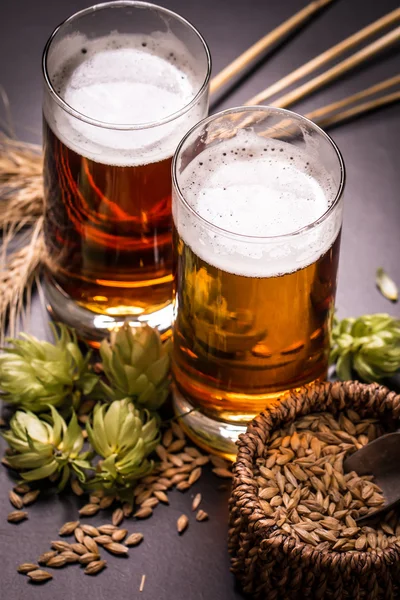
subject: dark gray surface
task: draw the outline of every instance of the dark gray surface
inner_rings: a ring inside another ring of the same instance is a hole
[[[0,600],[61,599],[77,600],[89,596],[101,600],[116,597],[123,599],[182,600],[211,600],[240,598],[230,575],[226,546],[228,493],[217,490],[218,481],[209,473],[194,487],[193,492],[201,491],[211,521],[201,524],[193,522],[183,537],[178,539],[175,528],[176,519],[183,512],[190,513],[191,494],[171,493],[171,507],[158,507],[152,519],[127,526],[130,531],[143,531],[145,540],[141,547],[132,550],[130,560],[109,558],[109,568],[98,577],[90,580],[75,567],[56,572],[56,580],[39,589],[27,584],[25,578],[14,573],[21,560],[32,560],[45,550],[63,522],[76,517],[75,501],[64,497],[42,502],[31,508],[29,521],[17,527],[4,522],[10,508],[6,494],[11,485],[5,471],[0,469],[0,545],[1,551]],[[343,154],[347,169],[346,205],[337,304],[340,316],[382,311],[400,316],[400,304],[392,305],[378,294],[374,285],[375,268],[382,265],[400,283],[400,221],[398,140],[400,132],[400,105],[394,105],[356,121],[337,127],[330,132]],[[40,62],[42,49],[51,30],[66,16],[92,3],[84,0],[43,0],[39,3],[31,0],[0,0],[0,81],[9,97],[18,135],[29,141],[40,141],[41,117],[41,81]],[[306,4],[306,0],[165,0],[164,5],[183,14],[199,28],[209,43],[212,54],[215,73],[257,39]],[[257,92],[314,56],[397,6],[397,0],[339,0],[311,24],[270,57],[219,104],[218,108],[238,105]],[[392,50],[373,63],[293,107],[303,113],[355,92],[397,73],[400,55]],[[31,327],[38,336],[46,332],[45,317],[37,303]],[[138,590],[142,573],[147,575],[145,590],[141,595]]]

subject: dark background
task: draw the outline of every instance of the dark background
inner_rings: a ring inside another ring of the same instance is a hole
[[[130,550],[130,559],[107,558],[109,568],[92,580],[73,567],[55,572],[55,580],[37,589],[14,571],[20,562],[33,560],[48,547],[63,522],[76,518],[76,501],[69,497],[53,498],[42,501],[29,509],[29,521],[17,526],[6,523],[6,515],[11,509],[6,495],[12,484],[3,468],[0,474],[0,600],[53,599],[79,600],[90,595],[97,600],[109,599],[212,600],[241,598],[230,575],[226,548],[228,491],[217,491],[220,481],[208,472],[185,496],[176,491],[170,494],[171,506],[159,506],[149,521],[128,524],[129,531],[142,531],[146,538],[139,548]],[[337,303],[340,316],[357,315],[369,312],[387,312],[400,317],[400,304],[392,305],[378,293],[374,285],[375,269],[382,265],[400,285],[400,236],[399,161],[400,105],[398,104],[329,130],[343,154],[347,170],[346,203]],[[17,133],[21,139],[40,143],[42,86],[40,61],[42,49],[53,28],[67,16],[91,4],[91,0],[0,0],[0,82],[8,96]],[[259,91],[321,52],[398,6],[397,0],[338,0],[275,52],[271,54],[211,110],[239,105]],[[307,0],[163,0],[163,5],[180,13],[196,25],[208,41],[213,58],[214,75],[255,41],[307,4]],[[293,109],[304,113],[351,94],[396,74],[399,69],[399,53],[393,48],[369,64],[296,105]],[[192,495],[198,491],[203,493],[203,507],[210,515],[210,522],[200,524],[193,521],[181,539],[176,532],[176,521],[182,512],[189,514]],[[31,329],[40,337],[45,331],[46,314],[36,302]],[[144,592],[139,594],[138,589],[143,572],[147,577]],[[104,515],[90,519],[91,524],[104,521]]]

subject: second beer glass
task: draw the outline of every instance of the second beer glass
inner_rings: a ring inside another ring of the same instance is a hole
[[[133,324],[146,322],[163,332],[169,329],[172,317],[171,170],[172,155],[184,133],[207,114],[208,106],[208,85],[210,74],[210,55],[205,41],[192,25],[171,11],[148,3],[125,0],[101,4],[84,10],[67,19],[52,35],[45,49],[43,60],[45,87],[43,111],[44,119],[45,237],[47,255],[47,296],[53,312],[57,318],[78,329],[81,335],[92,341],[101,339],[108,331],[128,318]]]
[[[287,111],[265,107],[230,109],[211,117],[196,126],[182,141],[174,158],[173,201],[176,317],[174,335],[175,409],[193,437],[201,444],[228,455],[234,454],[236,438],[247,422],[287,390],[327,377],[330,327],[333,313],[342,218],[343,163],[336,146],[324,132],[305,118]]]

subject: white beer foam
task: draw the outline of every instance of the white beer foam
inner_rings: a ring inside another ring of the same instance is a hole
[[[203,80],[196,77],[191,67],[195,59],[189,55],[184,45],[171,33],[155,32],[151,35],[126,35],[117,33],[90,41],[81,35],[74,35],[60,43],[64,46],[55,52],[67,57],[58,68],[54,68],[51,77],[54,88],[67,104],[80,113],[103,123],[139,125],[158,121],[173,115],[191,102],[201,87]],[[94,126],[79,120],[58,108],[46,111],[46,117],[55,134],[72,150],[90,159],[107,164],[125,166],[133,166],[155,162],[171,157],[183,134],[203,116],[199,106],[178,119],[164,125],[136,131],[124,131]]]
[[[260,140],[257,135],[242,130],[235,138],[205,150],[185,169],[180,177],[180,188],[188,204],[213,227],[209,227],[186,208],[174,200],[174,219],[179,234],[198,256],[213,266],[231,273],[251,277],[270,277],[292,272],[310,265],[329,249],[337,236],[340,226],[340,219],[334,218],[293,237],[273,239],[273,237],[294,233],[315,222],[325,213],[334,199],[333,194],[334,186],[329,174],[308,164],[307,157],[294,147],[284,142]],[[255,239],[240,239],[234,235],[270,238],[265,240]]]

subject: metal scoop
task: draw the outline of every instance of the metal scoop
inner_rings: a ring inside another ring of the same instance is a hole
[[[377,516],[388,511],[400,502],[400,431],[386,434],[369,443],[365,446],[347,458],[344,462],[344,468],[345,472],[355,471],[359,475],[373,475],[375,483],[382,489],[385,500],[385,503],[372,513],[357,519],[357,523],[361,523],[372,520]]]

